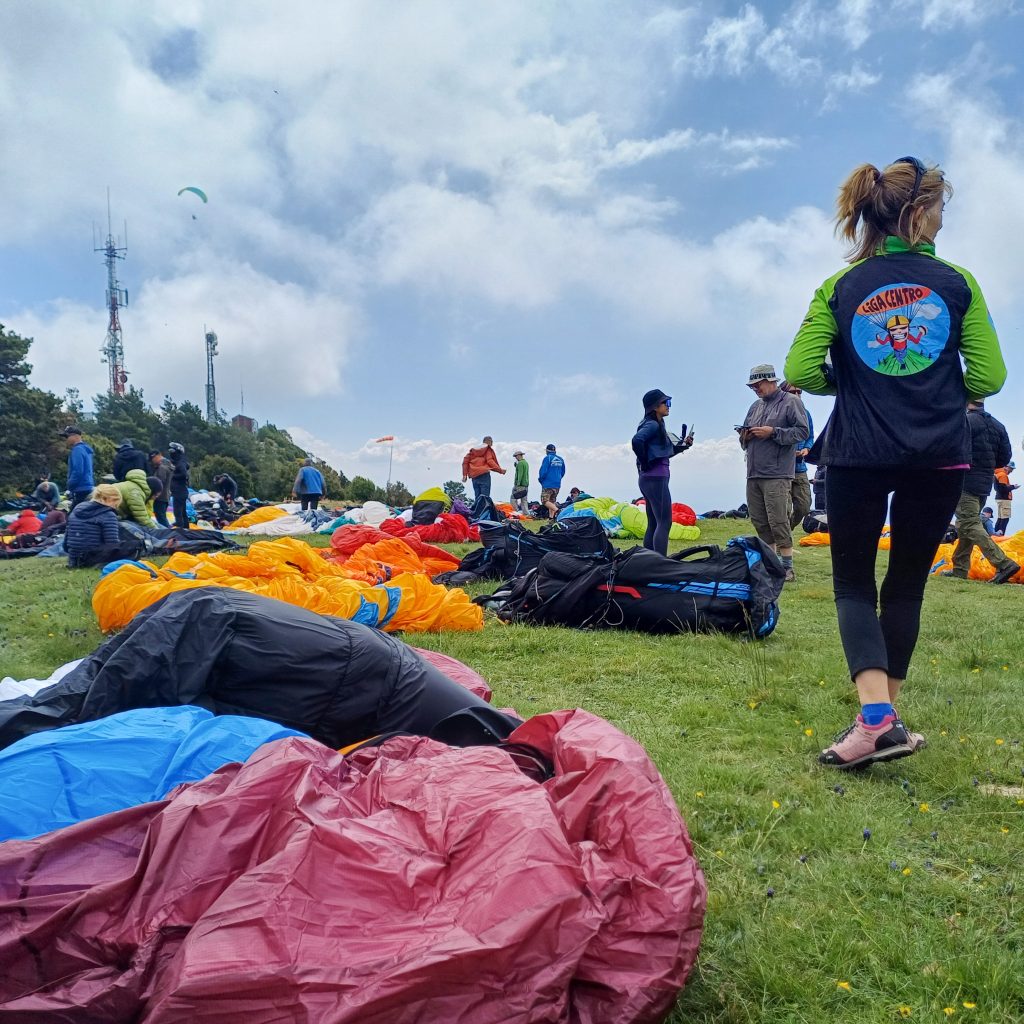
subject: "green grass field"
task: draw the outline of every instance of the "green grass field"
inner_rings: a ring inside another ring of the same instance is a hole
[[[798,582],[785,588],[780,626],[764,644],[719,636],[650,637],[636,634],[503,626],[490,618],[483,633],[408,636],[409,641],[462,658],[492,682],[496,704],[514,706],[524,715],[576,705],[604,716],[645,745],[680,804],[707,878],[710,896],[701,958],[671,1018],[676,1024],[757,1022],[1024,1021],[1024,701],[1024,589],[938,579],[928,584],[922,633],[901,710],[908,723],[928,736],[929,748],[912,757],[853,776],[818,767],[814,755],[858,710],[838,643],[827,549],[797,549]],[[102,642],[89,606],[97,571],[68,571],[61,560],[29,560],[0,564],[0,675],[43,675]],[[705,523],[703,541],[722,542],[750,524],[726,521]]]

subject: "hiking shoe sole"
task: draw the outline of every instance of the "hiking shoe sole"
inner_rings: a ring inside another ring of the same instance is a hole
[[[1020,570],[1020,566],[1016,563],[1012,563],[1003,569],[998,571],[992,579],[992,583],[998,585],[1004,584],[1010,581]]]
[[[855,770],[868,767],[872,764],[896,760],[913,754],[927,744],[923,742],[913,748],[909,743],[902,745],[886,748],[880,751],[875,751],[860,758],[845,762],[829,759],[827,751],[818,756],[819,763],[844,771]]]
[[[870,764],[894,760],[911,755],[920,747],[910,738],[903,722],[895,715],[889,715],[879,727],[867,727],[859,714],[854,723],[839,736],[832,745],[821,752],[818,758],[819,763],[842,770],[850,770],[866,767]]]

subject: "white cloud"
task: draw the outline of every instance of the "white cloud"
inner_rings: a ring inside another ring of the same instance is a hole
[[[1011,0],[922,0],[921,5],[922,26],[929,29],[951,29],[961,25],[971,25],[1011,11],[1013,7]]]
[[[149,400],[157,405],[167,392],[180,401],[189,397],[203,407],[206,370],[203,324],[218,333],[220,353],[215,362],[219,404],[229,410],[235,406],[242,379],[250,401],[270,408],[287,396],[307,398],[337,391],[359,321],[357,313],[343,301],[309,291],[293,283],[276,281],[243,264],[214,268],[210,274],[191,274],[144,282],[121,317],[130,383],[145,390]],[[107,318],[105,309],[60,301],[43,313],[27,310],[11,315],[20,333],[36,338],[32,351],[33,382],[60,393],[73,380],[86,398],[106,389],[106,370],[97,356],[104,338]]]
[[[842,35],[853,49],[858,49],[866,43],[877,26],[875,14],[877,7],[877,0],[839,0],[835,13]]]
[[[534,391],[551,397],[555,401],[570,399],[581,399],[602,404],[611,404],[620,401],[622,396],[616,380],[612,376],[583,373],[561,376],[539,373],[535,378],[533,386]]]
[[[836,73],[828,77],[826,84],[826,92],[822,107],[824,111],[834,109],[840,97],[849,93],[861,93],[881,82],[882,74],[869,71],[860,64],[854,64],[848,71]]]
[[[745,4],[737,17],[716,17],[707,28],[701,42],[702,51],[696,66],[701,73],[709,75],[723,71],[737,76],[748,69],[751,59],[767,30],[765,21],[759,10],[751,4]]]

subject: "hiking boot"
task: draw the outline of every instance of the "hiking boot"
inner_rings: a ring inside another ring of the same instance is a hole
[[[918,748],[912,745],[903,722],[894,715],[889,715],[876,727],[865,726],[862,716],[858,715],[855,723],[839,736],[832,746],[822,751],[818,759],[820,763],[847,770],[868,766],[873,763],[892,760],[913,754]]]
[[[795,572],[792,567],[788,567],[785,572],[784,582],[793,582],[796,580],[796,576]]]
[[[919,750],[927,747],[927,742],[926,737],[922,734],[906,730],[908,744],[911,748],[912,753],[915,753]]]
[[[1009,582],[1020,570],[1020,565],[1011,561],[1003,568],[996,573],[991,582],[994,584],[1003,584]]]
[[[969,574],[961,570],[947,570],[940,573],[939,575],[943,577],[965,580],[969,579]]]

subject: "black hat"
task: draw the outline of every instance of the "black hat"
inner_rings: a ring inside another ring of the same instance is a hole
[[[126,438],[121,441],[117,446],[117,450],[130,449],[134,447],[132,439]]]
[[[550,443],[546,445],[546,451],[551,452],[556,451],[556,447],[554,443]]]
[[[163,483],[158,477],[152,476],[147,476],[147,483],[153,496],[163,492]]]
[[[643,404],[645,412],[655,408],[666,400],[671,400],[671,397],[659,389],[654,389],[647,392],[643,397]]]
[[[69,425],[58,435],[66,438],[73,435],[82,436],[82,429],[76,425]]]
[[[148,452],[148,458],[151,460],[154,456],[163,454],[159,449],[155,449]]]

